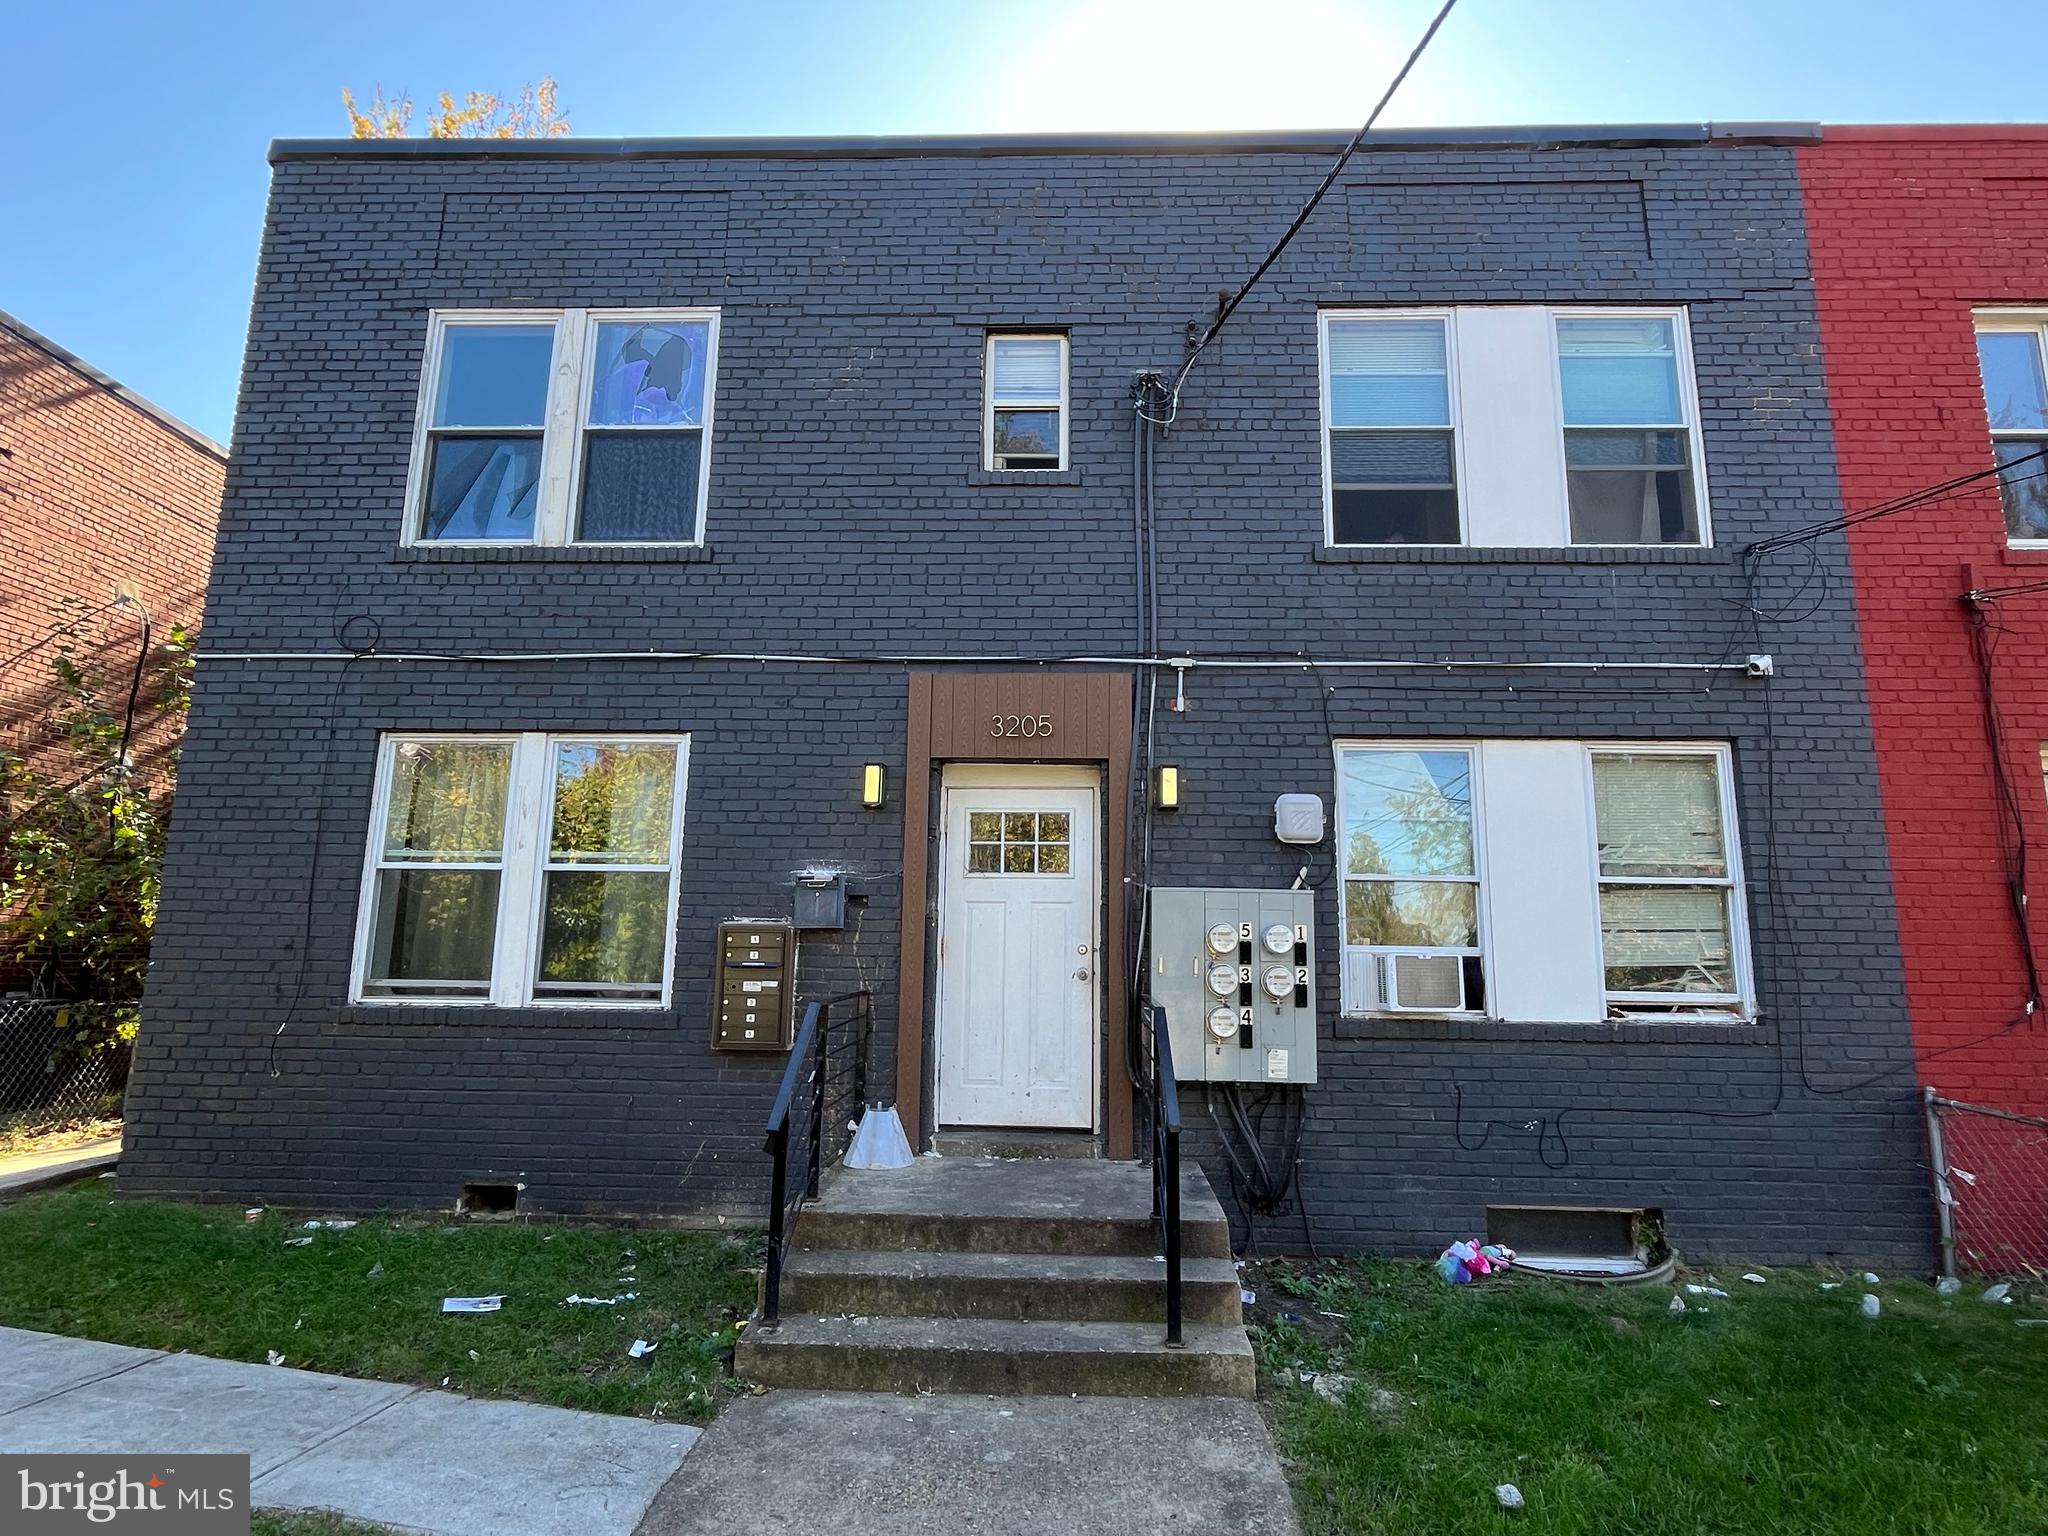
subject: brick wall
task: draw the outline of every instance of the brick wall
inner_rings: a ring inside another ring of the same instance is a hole
[[[1955,1097],[2019,1111],[2048,1112],[2048,1019],[2001,1031],[2027,999],[2022,950],[2000,871],[1999,812],[1962,591],[2048,578],[2048,553],[2008,550],[1997,489],[1987,484],[1946,502],[1856,527],[1847,538],[1863,641],[1905,977],[1922,1080]],[[1975,306],[2048,305],[2048,134],[2037,128],[1917,129],[1829,129],[1820,145],[1799,150],[1840,479],[1846,504],[1856,508],[1990,466],[1989,434],[1971,321]],[[2028,888],[2036,911],[2048,893],[2048,814],[2040,753],[2048,734],[2048,593],[2002,601],[1989,611],[1996,638],[1996,689],[2022,821],[2035,851]]]
[[[250,338],[228,522],[202,661],[158,967],[138,1060],[124,1188],[225,1198],[440,1204],[485,1172],[524,1174],[536,1208],[758,1213],[767,1177],[758,1137],[776,1065],[714,1056],[705,1045],[712,924],[787,907],[794,868],[845,863],[871,890],[860,934],[806,954],[805,990],[878,984],[886,1082],[899,915],[927,913],[930,892],[900,892],[900,819],[857,810],[858,764],[902,761],[903,669],[709,665],[258,663],[229,652],[333,649],[347,620],[375,618],[386,650],[685,649],[1121,654],[1131,646],[1130,382],[1179,361],[1183,325],[1256,261],[1327,167],[1322,154],[1150,153],[937,158],[288,159],[278,164]],[[1752,649],[1736,547],[1839,510],[1794,160],[1781,147],[1369,152],[1203,360],[1157,459],[1162,645],[1214,654],[1714,661]],[[1769,687],[1703,674],[1341,673],[1197,677],[1188,714],[1162,719],[1161,755],[1182,765],[1187,807],[1155,833],[1156,883],[1290,883],[1299,860],[1270,837],[1274,793],[1332,793],[1332,735],[1716,738],[1735,745],[1764,1023],[1720,1032],[1589,1026],[1323,1023],[1323,1079],[1310,1093],[1304,1177],[1321,1242],[1425,1250],[1474,1228],[1488,1202],[1659,1205],[1684,1249],[1924,1260],[1932,1245],[1853,612],[1838,550],[1806,620],[1765,637],[1781,673]],[[1677,302],[1690,305],[1717,548],[1704,552],[1494,551],[1323,558],[1315,311],[1358,302]],[[627,728],[693,731],[675,1010],[629,1027],[489,1011],[451,1018],[347,1006],[347,976],[378,730],[423,725],[513,729]],[[430,307],[699,304],[723,309],[707,561],[401,552],[397,543],[421,349]],[[1054,484],[988,486],[978,468],[984,327],[1068,327],[1072,337],[1074,471]],[[1335,903],[1321,903],[1322,996],[1336,997]],[[1761,592],[1768,606],[1800,589],[1789,572]]]

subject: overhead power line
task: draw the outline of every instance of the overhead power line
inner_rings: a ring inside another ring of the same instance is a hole
[[[1178,409],[1181,390],[1197,360],[1218,335],[1251,291],[1275,264],[1318,207],[1455,6],[1457,0],[1445,0],[1365,120],[1328,171],[1321,184],[1300,209],[1288,228],[1235,293],[1219,304],[1216,314],[1191,349],[1170,390],[1170,410],[1165,418],[1148,418],[1160,424],[1170,423]]]
[[[1985,480],[2000,479],[2008,486],[2048,477],[2048,449],[2041,449],[1983,469],[1962,474],[1837,516],[1752,543],[1744,548],[1745,556],[1756,558],[1812,541],[1832,533],[1949,499],[1977,489]],[[2023,475],[2008,475],[2009,470],[2031,462],[2038,466]]]

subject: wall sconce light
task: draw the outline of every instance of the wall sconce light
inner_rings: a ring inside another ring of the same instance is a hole
[[[861,785],[861,804],[868,809],[879,809],[884,803],[885,778],[883,765],[871,763],[863,766]]]
[[[1175,765],[1161,765],[1156,768],[1154,792],[1154,808],[1163,811],[1173,811],[1179,809],[1179,768]]]

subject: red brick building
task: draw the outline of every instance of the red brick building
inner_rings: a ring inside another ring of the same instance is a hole
[[[66,643],[82,666],[96,660],[116,679],[131,670],[140,652],[145,614],[159,643],[175,623],[195,628],[200,618],[223,490],[226,450],[6,314],[0,313],[0,592],[0,748],[39,761],[61,750],[53,715],[52,660]],[[0,955],[0,992],[26,982],[20,966]],[[136,741],[135,757],[147,769],[161,744],[145,734]]]
[[[193,628],[200,617],[223,489],[226,450],[6,314],[0,312],[0,549],[0,747],[34,750],[43,738],[50,699],[50,660],[60,637],[69,634],[126,666],[140,639],[140,612],[115,600],[118,591],[138,599],[160,638],[174,622]]]
[[[1843,501],[1852,512],[1992,468],[1994,447],[2006,473],[1848,530],[1919,1076],[1947,1096],[2010,1111],[2048,1114],[2048,1021],[2039,978],[2048,941],[2048,800],[2043,773],[2048,737],[2048,473],[2048,256],[2048,128],[2032,127],[1834,127],[1799,154]],[[1989,1241],[2024,1245],[2034,1263],[2048,1258],[2041,1169],[2048,1169],[2048,1132],[2033,1132],[2041,1148],[2017,1148],[2012,1130],[1951,1149],[1953,1165],[2002,1182],[2004,1209],[1977,1218]],[[1997,1123],[1976,1119],[1956,1128],[1971,1138]]]

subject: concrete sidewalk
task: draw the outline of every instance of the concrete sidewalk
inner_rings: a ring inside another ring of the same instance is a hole
[[[0,1452],[248,1453],[256,1507],[325,1508],[374,1524],[447,1536],[628,1536],[701,1432],[690,1426],[461,1396],[406,1386],[146,1350],[0,1327]]]
[[[121,1139],[117,1136],[60,1150],[0,1158],[0,1199],[52,1186],[114,1168],[121,1150]]]
[[[1257,1406],[1245,1399],[933,1396],[777,1391],[727,1405],[647,1513],[638,1536],[728,1536],[732,1532],[852,1536],[1152,1536],[1157,1533],[1299,1536],[1289,1489]]]

